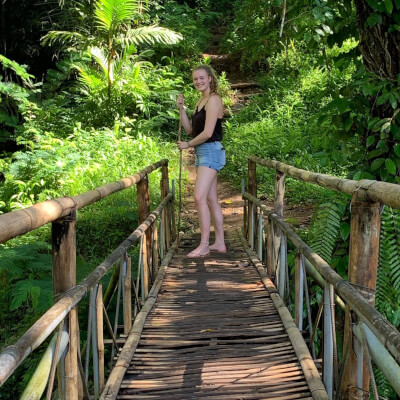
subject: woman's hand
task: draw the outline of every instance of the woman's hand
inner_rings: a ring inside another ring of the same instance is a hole
[[[192,146],[189,145],[189,142],[185,141],[178,141],[178,146],[179,150],[183,150],[188,149]]]
[[[184,99],[183,94],[179,94],[177,97],[176,103],[179,110],[183,110],[184,108]]]

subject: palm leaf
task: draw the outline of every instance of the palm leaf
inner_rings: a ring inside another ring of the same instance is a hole
[[[96,62],[101,68],[102,69],[105,76],[112,84],[113,80],[113,76],[114,64],[111,60],[110,69],[108,70],[109,65],[108,64],[109,62],[107,56],[103,51],[103,50],[97,47],[93,47],[89,49],[91,54]]]
[[[157,43],[166,44],[174,44],[182,40],[182,35],[173,31],[172,30],[155,25],[146,26],[130,29],[122,35],[119,36],[118,40],[122,45],[128,46],[132,43],[136,45],[143,44],[150,44],[152,45]]]
[[[81,43],[85,41],[85,36],[77,32],[63,31],[49,31],[41,40],[44,45],[53,45],[59,43],[63,45],[68,44],[76,45],[77,43]]]
[[[104,30],[108,32],[112,30],[117,26],[125,23],[129,23],[134,17],[136,13],[138,8],[138,4],[136,0],[98,0],[96,4],[95,13],[95,18],[98,28]]]

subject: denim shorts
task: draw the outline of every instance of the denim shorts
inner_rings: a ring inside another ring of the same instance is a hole
[[[219,171],[224,167],[226,162],[225,157],[225,150],[222,145],[220,141],[213,142],[203,143],[195,147],[195,152],[196,156],[195,163],[195,167],[203,166]]]

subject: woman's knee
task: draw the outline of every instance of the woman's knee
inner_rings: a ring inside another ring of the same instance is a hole
[[[206,196],[202,193],[198,192],[200,193],[195,192],[194,195],[194,200],[197,206],[198,205],[202,205],[207,204],[207,200]]]

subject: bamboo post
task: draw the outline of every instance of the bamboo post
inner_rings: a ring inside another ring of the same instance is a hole
[[[284,235],[281,235],[280,255],[279,272],[279,294],[284,302],[286,279],[289,279],[286,275],[286,264],[287,250],[287,246],[286,239]]]
[[[323,340],[324,344],[323,349],[323,379],[325,386],[327,392],[330,399],[334,398],[333,397],[333,378],[334,374],[333,367],[333,335],[332,326],[331,305],[330,284],[326,282],[324,290],[324,303],[323,312],[324,316],[323,323],[324,328],[323,331]]]
[[[263,212],[260,210],[258,222],[258,241],[257,239],[258,244],[257,248],[258,252],[258,257],[262,262],[263,260]]]
[[[295,266],[295,321],[299,331],[303,331],[303,304],[304,276],[304,272],[301,261],[301,256],[299,253],[296,255]]]
[[[69,215],[52,223],[52,249],[53,271],[53,286],[54,296],[56,297],[76,285],[76,211],[74,208]],[[77,310],[75,306],[70,312],[66,324],[69,334],[69,347],[65,359],[65,367],[60,369],[65,371],[65,397],[69,400],[78,400],[78,394],[79,380],[78,357],[77,359],[78,352],[79,334],[77,316]],[[59,389],[63,383],[59,381]]]
[[[92,347],[93,369],[93,382],[94,398],[98,399],[100,394],[99,379],[99,366],[98,349],[98,345],[97,341],[98,337],[97,332],[98,334],[97,323],[97,303],[98,285],[97,283],[93,290],[90,307],[92,308],[92,314],[91,322],[92,326],[91,330],[92,340]]]
[[[147,263],[147,243],[146,245],[147,240],[146,235],[142,235],[141,248],[141,258],[142,262],[141,266],[142,280],[142,298],[143,302],[144,302],[148,295],[149,287],[149,272],[148,274],[149,267]]]
[[[66,331],[62,332],[62,331],[55,334],[43,355],[35,371],[20,398],[20,400],[37,400],[41,399],[45,389],[53,363],[57,364],[68,345],[68,335]],[[60,345],[57,353],[56,349],[56,344]]]
[[[148,179],[144,179],[137,184],[138,209],[139,217],[139,225],[146,219],[150,212],[150,197],[149,190]],[[141,280],[144,288],[146,298],[147,296],[149,284],[149,265],[151,265],[151,227],[143,234],[142,252],[143,260],[143,274],[144,280]],[[166,212],[167,207],[163,208]]]
[[[274,207],[275,213],[279,218],[283,218],[284,203],[285,185],[285,175],[277,170],[275,178],[275,194]],[[272,241],[273,245],[272,258],[272,270],[275,271],[277,270],[280,260],[278,256],[281,242],[281,230],[276,226],[274,226],[273,233]],[[282,267],[285,268],[285,266]]]
[[[170,242],[170,237],[168,225],[169,216],[168,215],[167,207],[165,207],[163,211],[161,220],[163,224],[163,230],[164,248],[167,252],[169,248],[171,243]],[[168,195],[169,189],[168,165],[169,164],[165,164],[161,169],[162,174],[161,183],[161,198],[163,199]]]
[[[153,269],[152,276],[156,276],[158,272],[159,264],[159,260],[158,231],[157,221],[156,220],[153,224],[153,228],[152,233],[153,234],[152,241],[152,253],[153,251],[152,258],[152,267]]]
[[[124,334],[128,335],[130,331],[132,324],[132,295],[131,297],[132,285],[131,262],[131,258],[127,256],[126,265],[126,273],[124,281],[125,290],[124,293],[124,305],[125,303],[124,312]]]
[[[249,216],[250,214],[250,224],[249,241],[250,247],[253,251],[254,250],[255,244],[255,233],[256,229],[255,222],[255,215],[257,208],[254,204],[255,203],[251,202],[251,210]]]
[[[248,160],[248,192],[255,197],[257,197],[257,185],[256,164],[254,161]],[[253,207],[252,202],[248,202],[249,206],[249,210],[248,211],[249,215],[248,228],[248,234],[249,242],[248,242],[253,250],[253,239],[254,227],[257,215],[257,209]]]
[[[273,239],[274,235],[273,232],[274,226],[272,221],[270,217],[268,215],[267,222],[267,254],[266,263],[267,271],[268,275],[272,278],[276,278],[276,264],[274,264],[274,259],[273,252],[274,254]]]
[[[105,383],[104,366],[104,346],[103,323],[103,307],[102,296],[103,298],[102,289],[102,284],[99,284],[96,297],[96,310],[97,332],[95,333],[97,336],[97,342],[98,364],[98,375],[99,389],[100,393],[103,391]]]
[[[246,236],[247,234],[247,228],[248,230],[247,223],[247,200],[243,198],[243,231]],[[245,191],[245,183],[243,177],[241,180],[241,190],[242,196],[244,195]]]
[[[108,285],[106,290],[104,294],[103,302],[106,309],[107,309],[110,302],[113,296],[119,281],[120,270],[119,266],[115,267]]]
[[[350,242],[349,257],[349,280],[369,302],[373,305],[375,300],[375,293],[379,251],[380,225],[381,221],[380,204],[376,203],[357,201],[352,201],[351,212]],[[343,382],[341,390],[344,399],[350,398],[361,399],[364,391],[368,392],[370,379],[366,359],[361,363],[362,355],[362,350],[358,352],[361,356],[357,357],[357,352],[358,348],[353,347],[350,351]],[[358,340],[352,337],[352,327],[345,323],[344,347],[345,349],[348,341],[356,347]],[[362,379],[362,385],[360,389],[355,391],[357,387]],[[349,319],[350,318],[346,318],[346,323]]]
[[[162,209],[161,213],[160,222],[159,236],[159,240],[160,256],[162,260],[164,258],[165,250],[164,252],[165,246],[164,234],[164,230],[163,217],[164,212]]]
[[[175,184],[175,180],[172,180],[172,190],[173,198],[170,204],[171,210],[172,233],[172,239],[174,242],[177,237],[177,225],[175,213],[175,197],[176,191]],[[153,276],[155,277],[157,272],[153,272]],[[154,224],[153,227],[154,229]]]

